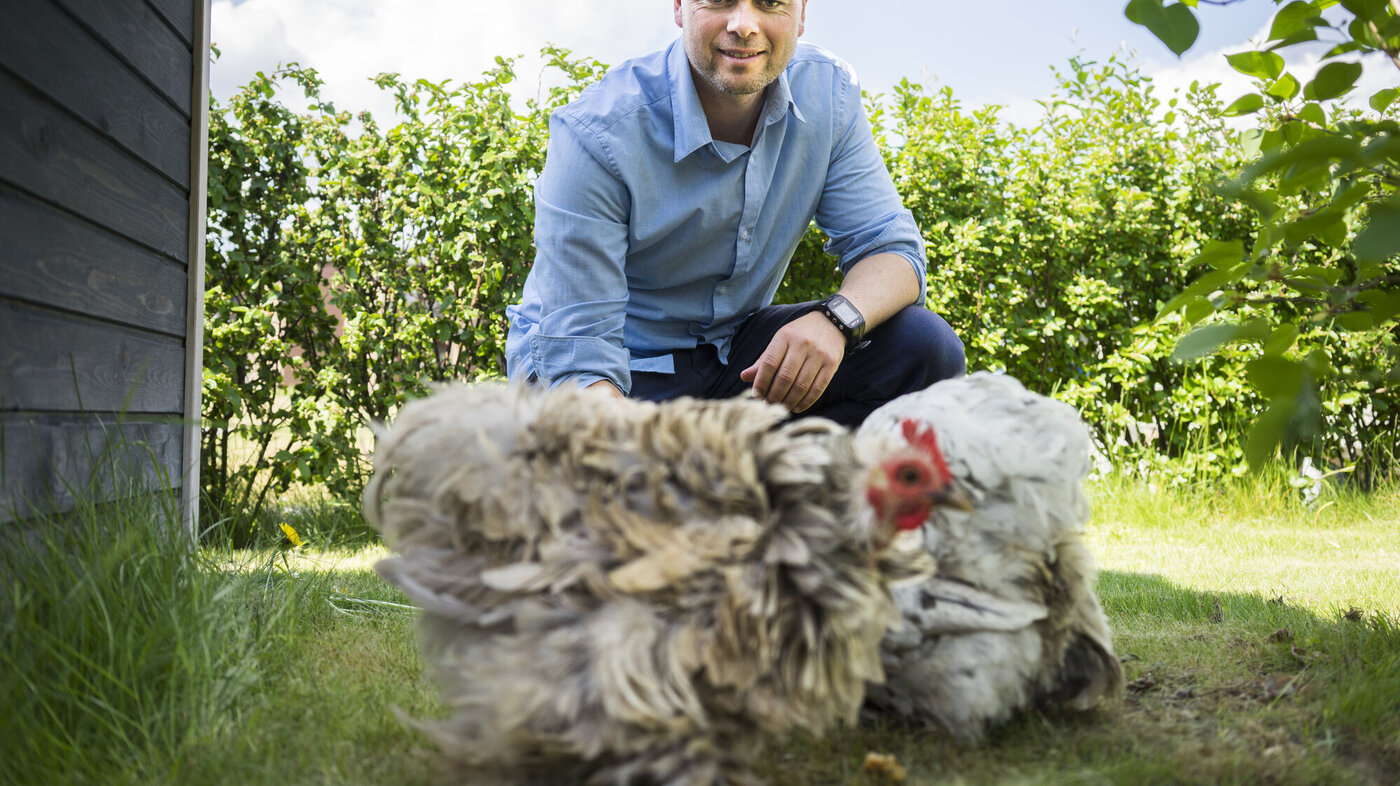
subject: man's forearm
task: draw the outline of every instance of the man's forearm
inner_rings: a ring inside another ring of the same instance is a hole
[[[599,380],[587,386],[585,389],[599,391],[611,395],[616,398],[623,398],[625,397],[619,389],[610,380]]]
[[[920,289],[918,275],[908,260],[895,253],[881,253],[862,259],[846,273],[839,292],[855,306],[865,319],[867,331],[885,321],[905,307],[923,301],[924,294]]]

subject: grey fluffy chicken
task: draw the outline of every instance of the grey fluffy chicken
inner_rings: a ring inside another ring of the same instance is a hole
[[[954,478],[973,503],[970,510],[936,509],[923,531],[924,547],[936,563],[935,575],[924,582],[894,591],[907,625],[889,634],[882,647],[887,682],[871,686],[867,705],[877,711],[944,728],[959,738],[973,740],[1027,706],[1045,702],[1084,710],[1121,693],[1124,675],[1113,650],[1107,620],[1093,589],[1096,567],[1081,537],[1090,510],[1082,484],[1090,466],[1090,436],[1074,408],[1025,389],[1015,378],[976,372],[897,399],[874,411],[860,428],[860,434],[896,434],[912,420],[932,427]]]
[[[817,419],[787,421],[784,409],[753,400],[646,402],[622,401],[566,387],[545,393],[523,387],[456,385],[409,404],[379,437],[364,512],[399,554],[375,567],[420,606],[419,640],[451,713],[444,720],[416,722],[474,783],[509,782],[700,785],[754,782],[748,763],[756,739],[800,727],[816,732],[858,715],[866,683],[881,681],[880,643],[887,627],[900,620],[888,583],[927,575],[929,561],[916,542],[902,549],[897,534],[920,527],[932,506],[960,500],[927,430],[857,437],[834,423]]]

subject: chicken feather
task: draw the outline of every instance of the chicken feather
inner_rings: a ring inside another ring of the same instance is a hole
[[[935,509],[923,531],[923,546],[936,563],[936,574],[921,584],[896,588],[895,595],[907,624],[887,636],[882,649],[887,682],[871,686],[867,703],[871,710],[941,727],[963,739],[979,739],[990,726],[1039,701],[1085,709],[1120,696],[1124,675],[1112,647],[1109,625],[1093,589],[1094,561],[1081,538],[1090,510],[1082,483],[1089,468],[1090,440],[1086,426],[1070,406],[1028,391],[1012,377],[980,372],[898,398],[873,412],[859,430],[863,434],[894,434],[910,419],[932,426],[950,470],[973,504],[970,511]]]
[[[418,637],[450,711],[446,719],[414,721],[476,782],[583,781],[612,784],[704,785],[753,782],[747,763],[755,733],[775,736],[798,726],[816,732],[857,717],[866,684],[883,679],[879,641],[899,619],[888,578],[917,579],[929,574],[930,560],[916,542],[890,541],[865,495],[864,479],[886,455],[911,448],[901,437],[874,434],[858,438],[828,420],[789,421],[783,408],[751,400],[649,403],[614,399],[567,387],[549,391],[482,384],[450,386],[405,406],[390,428],[380,430],[364,512],[398,554],[376,568],[422,608]]]

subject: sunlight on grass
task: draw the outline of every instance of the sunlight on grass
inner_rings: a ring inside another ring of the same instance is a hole
[[[762,770],[775,786],[872,785],[887,782],[860,772],[866,752],[894,753],[913,783],[1385,783],[1400,780],[1400,628],[1400,489],[1363,496],[1329,490],[1311,507],[1284,481],[1263,478],[1212,488],[1160,490],[1113,478],[1092,486],[1095,514],[1086,537],[1101,565],[1099,590],[1130,685],[1121,705],[1085,714],[1029,712],[977,746],[963,746],[924,730],[877,724],[839,731],[821,740],[800,735],[768,752]],[[5,541],[8,617],[0,674],[7,696],[28,696],[0,721],[0,782],[21,784],[72,781],[154,784],[429,784],[440,776],[426,740],[397,716],[434,717],[444,711],[412,637],[413,614],[402,594],[373,573],[373,564],[389,554],[340,510],[305,508],[270,523],[258,548],[179,551],[162,539],[158,515],[136,510],[35,550],[22,539]]]
[[[1098,504],[1086,538],[1104,570],[1128,573],[1169,575],[1176,586],[1199,591],[1253,593],[1328,614],[1353,608],[1400,612],[1400,493],[1390,489],[1371,496],[1336,496],[1313,507],[1305,506],[1294,494],[1267,484],[1262,489],[1245,482],[1217,491],[1154,492],[1138,486],[1117,487],[1112,480],[1096,489]]]

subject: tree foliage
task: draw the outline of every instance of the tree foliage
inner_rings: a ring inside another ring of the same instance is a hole
[[[543,164],[549,113],[602,73],[601,65],[551,48],[545,52],[564,83],[515,111],[507,88],[516,80],[511,61],[503,59],[478,81],[455,86],[382,74],[375,83],[394,95],[401,120],[385,130],[367,112],[353,116],[320,99],[321,82],[313,70],[291,66],[254,77],[226,106],[212,102],[205,333],[203,480],[209,518],[256,519],[269,499],[298,482],[324,484],[339,498],[354,498],[367,474],[363,426],[384,419],[408,396],[423,394],[429,381],[492,374],[500,368],[505,332],[503,305],[517,298],[533,253],[532,181]],[[279,87],[289,83],[300,89],[311,107],[298,114],[279,101]]]
[[[1316,454],[1357,461],[1355,445],[1395,442],[1395,408],[1380,409],[1380,390],[1359,388],[1356,379],[1375,379],[1376,353],[1393,353],[1392,234],[1376,229],[1393,204],[1386,173],[1390,125],[1339,113],[1317,120],[1315,99],[1259,97],[1274,126],[1255,134],[1248,156],[1222,118],[1230,112],[1207,85],[1164,98],[1127,61],[1070,60],[1038,125],[1022,129],[1000,121],[996,107],[966,111],[949,90],[932,91],[905,80],[889,97],[866,97],[874,133],[901,194],[923,231],[929,258],[929,303],[964,336],[971,367],[1003,370],[1080,408],[1112,461],[1184,480],[1236,471],[1243,465],[1242,427],[1283,400],[1307,400],[1340,425],[1309,446]],[[366,479],[364,424],[385,419],[431,381],[501,374],[506,305],[517,301],[533,254],[532,185],[543,164],[549,113],[603,74],[602,64],[548,48],[550,88],[521,106],[512,62],[504,59],[477,81],[453,85],[381,75],[376,84],[394,96],[399,118],[387,129],[368,114],[351,115],[323,101],[315,72],[293,66],[258,75],[225,105],[212,104],[205,345],[203,477],[210,515],[255,520],[268,501],[298,482],[322,485],[351,500]],[[799,245],[779,300],[819,299],[838,287],[839,277],[815,227]],[[1336,140],[1357,142],[1321,168],[1295,150]],[[309,106],[295,112],[280,99],[283,89],[298,89]],[[1270,75],[1275,62],[1265,54],[1238,64]],[[1315,385],[1289,388],[1300,368]],[[1325,190],[1334,173],[1348,188]],[[1320,243],[1344,235],[1360,243]]]
[[[1254,117],[1259,125],[1245,136],[1252,157],[1223,191],[1255,213],[1259,231],[1245,241],[1221,237],[1188,263],[1201,271],[1163,310],[1164,315],[1180,314],[1197,328],[1177,346],[1176,357],[1189,360],[1231,350],[1249,354],[1248,381],[1268,402],[1247,433],[1246,453],[1256,467],[1273,457],[1278,446],[1309,442],[1341,430],[1347,437],[1328,458],[1374,468],[1393,463],[1400,399],[1400,130],[1395,76],[1400,75],[1400,3],[1393,0],[1274,0],[1280,7],[1261,46],[1227,56],[1231,67],[1255,80],[1255,90],[1232,101],[1225,115]],[[1125,9],[1129,18],[1145,25],[1180,55],[1195,41],[1195,0],[1166,5],[1160,0],[1132,0]],[[1366,107],[1345,103],[1369,68],[1390,74],[1389,84],[1366,97]],[[1282,53],[1321,51],[1321,67],[1309,78],[1291,72]],[[1370,441],[1371,435],[1389,435],[1389,440]]]

